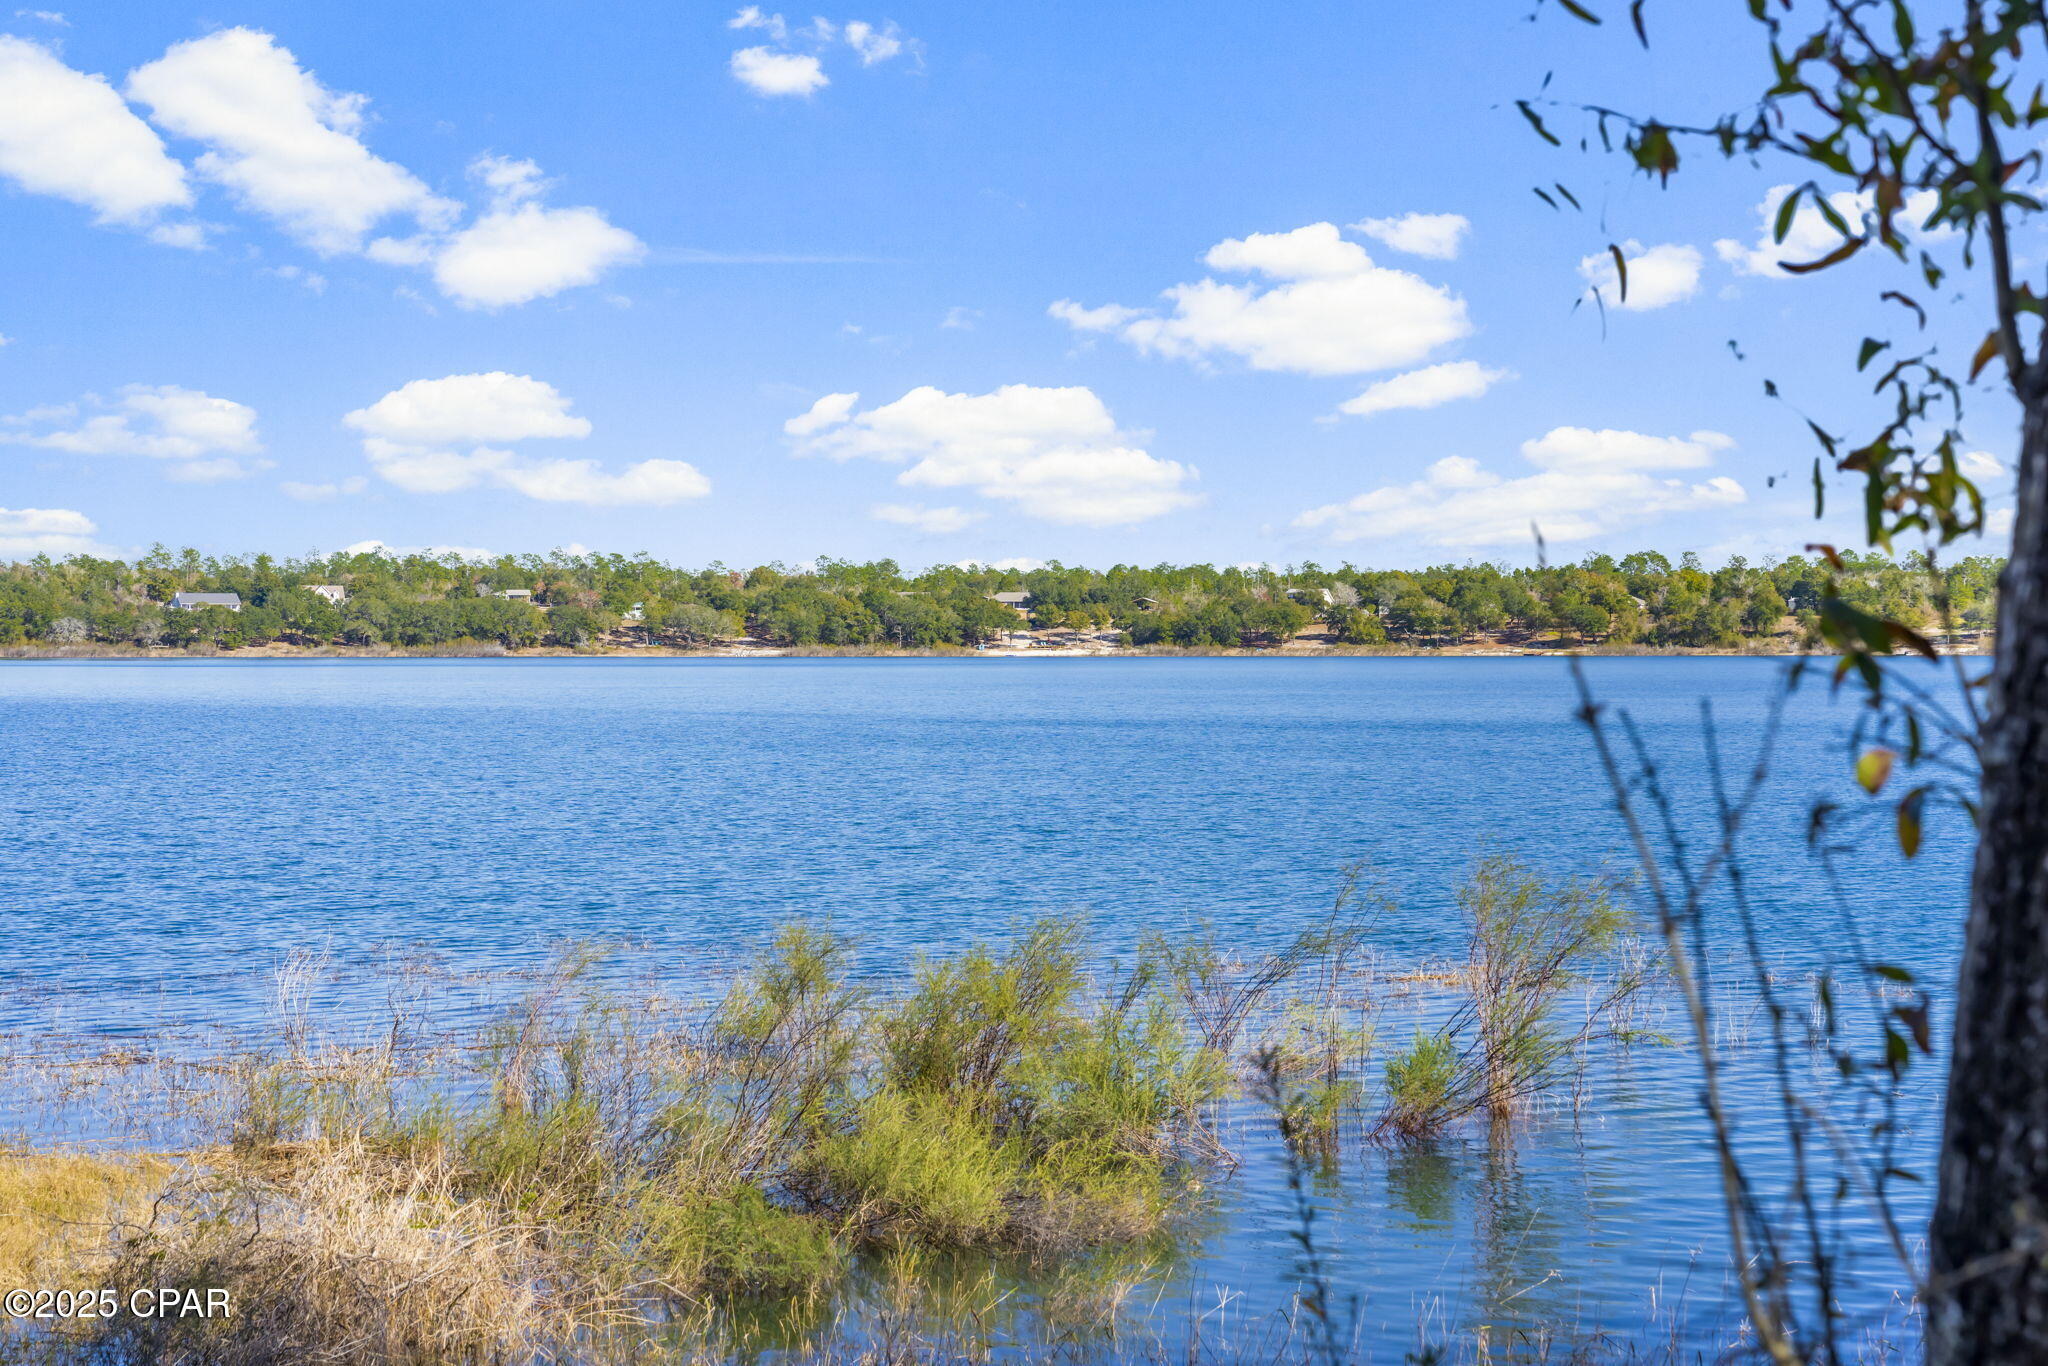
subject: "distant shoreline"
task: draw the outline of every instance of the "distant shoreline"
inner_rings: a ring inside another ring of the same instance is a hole
[[[1318,646],[1259,649],[1194,647],[968,649],[956,647],[922,650],[879,647],[818,647],[728,646],[691,650],[663,646],[537,647],[515,650],[486,645],[420,648],[264,645],[228,650],[149,649],[95,645],[58,647],[16,646],[0,649],[0,662],[188,662],[193,661],[487,659],[878,659],[1162,659],[1187,658],[1327,659],[1422,658],[1563,658],[1575,655],[1600,658],[1795,658],[1806,652],[1781,639],[1737,649],[1629,645],[1588,647],[1471,645],[1438,648]],[[1941,644],[1942,655],[1990,656],[1989,638]]]

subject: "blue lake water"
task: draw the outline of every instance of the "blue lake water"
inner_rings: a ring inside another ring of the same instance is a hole
[[[26,663],[0,667],[0,1034],[129,1033],[256,1024],[280,956],[310,946],[362,967],[395,944],[428,951],[453,974],[532,967],[568,941],[624,944],[620,960],[657,976],[746,952],[790,917],[826,918],[857,936],[877,969],[1007,932],[1039,914],[1085,916],[1107,951],[1200,920],[1247,948],[1281,941],[1325,913],[1342,864],[1366,858],[1399,902],[1377,928],[1375,947],[1393,962],[1462,955],[1455,886],[1475,853],[1498,848],[1560,872],[1627,867],[1620,829],[1560,661],[1508,659],[860,660],[690,661],[558,660]],[[1543,1119],[1506,1151],[1477,1134],[1366,1164],[1323,1191],[1340,1274],[1367,1294],[1364,1323],[1397,1359],[1420,1318],[1544,1313],[1640,1332],[1681,1298],[1725,1307],[1720,1206],[1683,1049],[1617,1062],[1591,1115]],[[1839,957],[1840,911],[1804,842],[1809,803],[1853,796],[1841,739],[1854,708],[1814,679],[1791,702],[1786,743],[1754,825],[1749,873],[1774,963],[1794,977]],[[1704,782],[1699,702],[1710,697],[1723,739],[1745,756],[1783,665],[1756,659],[1605,659],[1588,664],[1600,696],[1630,709],[1699,823]],[[1913,865],[1879,852],[1852,869],[1844,893],[1889,959],[1945,985],[1958,945],[1968,856],[1958,819],[1941,814]],[[1290,1257],[1274,1156],[1250,1161],[1194,1280],[1231,1284],[1268,1303]],[[1931,1079],[1908,1098],[1908,1164],[1925,1167],[1935,1138]],[[339,984],[331,1008],[370,1009]]]

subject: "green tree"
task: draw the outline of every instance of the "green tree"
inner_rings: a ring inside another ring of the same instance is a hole
[[[704,603],[691,602],[678,605],[664,612],[656,625],[660,634],[687,646],[701,646],[734,632],[734,625],[725,614]]]
[[[1769,182],[1790,183],[1774,216],[1774,240],[1785,244],[1801,212],[1823,223],[1833,240],[1819,251],[1782,251],[1784,270],[1805,277],[1859,258],[1894,263],[1872,288],[1897,326],[1841,336],[1845,359],[1874,375],[1886,402],[1872,426],[1854,435],[1811,421],[1817,513],[1831,467],[1862,482],[1866,539],[1881,550],[1911,532],[1941,547],[1982,528],[1982,498],[1960,468],[1965,387],[1988,370],[2021,411],[2012,547],[1999,584],[1996,652],[1976,733],[1967,737],[1981,770],[1968,807],[1979,836],[1956,1009],[1930,1254],[1926,1347],[1930,1366],[2011,1366],[2048,1361],[2048,1259],[2038,1252],[2048,1178],[2048,859],[2048,802],[2041,799],[2040,756],[2048,753],[2048,347],[2041,292],[2023,278],[2014,240],[2040,226],[2044,102],[2038,64],[2048,37],[2048,7],[2038,0],[1967,0],[1943,6],[1909,0],[1825,0],[1810,7],[1746,0],[1760,39],[1757,84],[1727,100],[1735,112],[1702,122],[1582,106],[1603,145],[1612,139],[1641,171],[1666,183],[1696,149],[1763,166]],[[1902,643],[1933,656],[1901,601],[1881,595],[1873,609],[1850,601],[1830,584],[1813,608],[1817,627],[1883,706],[1889,697],[1875,657]],[[1782,1364],[1802,1355],[1767,1286],[1737,1257],[1760,1344]],[[1934,308],[1974,308],[1974,354],[1961,372],[1926,337]],[[1945,281],[1951,269],[1925,247],[1927,232],[1959,229],[1986,306]],[[1900,842],[1913,852],[1924,786],[1909,784],[1900,806]],[[1521,114],[1550,143],[1560,101],[1520,100]],[[1822,1308],[1821,1355],[1837,1357],[1830,1304]],[[1597,24],[1602,4],[1560,0],[1563,11]],[[1859,573],[1845,555],[1823,551],[1838,580]],[[1646,46],[1650,32],[1640,0],[1626,10]]]

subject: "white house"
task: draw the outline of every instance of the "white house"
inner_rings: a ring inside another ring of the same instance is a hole
[[[207,607],[222,607],[238,613],[243,605],[237,593],[178,592],[167,605],[174,610],[195,611]]]
[[[308,590],[331,604],[338,605],[346,599],[347,595],[346,588],[340,585],[317,584],[308,586]]]

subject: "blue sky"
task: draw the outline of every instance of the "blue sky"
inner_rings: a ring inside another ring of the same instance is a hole
[[[1758,246],[1771,168],[1717,167],[1659,190],[1613,159],[1542,148],[1511,107],[1553,71],[1552,94],[1702,114],[1756,71],[1756,35],[1726,14],[1669,13],[1646,55],[1619,24],[1597,31],[1519,0],[1461,6],[1303,4],[1277,16],[1219,4],[858,5],[822,15],[686,3],[90,5],[0,21],[0,554],[129,553],[153,543],[294,554],[366,543],[519,551],[578,546],[693,562],[891,556],[912,565],[967,560],[1417,563],[1530,556],[1534,519],[1564,556],[1645,546],[1757,557],[1854,530],[1812,526],[1804,424],[1759,394],[1766,375],[1833,426],[1870,409],[1846,361],[1861,327],[1888,326],[1881,264],[1793,281]],[[1631,309],[1572,308],[1610,241],[1632,242]],[[1995,502],[2012,436],[2010,411],[1980,399],[1969,434]],[[1553,213],[1529,189],[1563,179],[1587,211]]]

